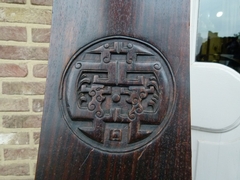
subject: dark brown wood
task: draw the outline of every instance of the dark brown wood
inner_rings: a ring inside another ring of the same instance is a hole
[[[48,74],[42,127],[36,177],[37,180],[62,179],[66,180],[83,179],[168,179],[191,179],[191,152],[189,78],[189,10],[190,4],[189,0],[150,0],[146,1],[136,0],[59,0],[54,2]]]

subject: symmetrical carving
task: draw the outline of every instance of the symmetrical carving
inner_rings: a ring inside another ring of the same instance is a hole
[[[167,64],[161,55],[153,48],[145,44],[133,39],[121,37],[104,40],[93,44],[79,51],[77,56],[71,60],[64,76],[63,93],[63,104],[67,113],[67,121],[69,125],[78,136],[86,142],[102,149],[110,151],[128,150],[142,144],[147,143],[147,138],[151,136],[154,138],[161,130],[168,120],[173,105],[174,95],[174,81],[170,70]]]

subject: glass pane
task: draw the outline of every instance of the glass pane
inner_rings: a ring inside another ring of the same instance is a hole
[[[196,50],[196,61],[205,62],[214,62],[223,64],[228,66],[240,72],[240,0],[200,0],[199,8],[198,25],[197,41]]]

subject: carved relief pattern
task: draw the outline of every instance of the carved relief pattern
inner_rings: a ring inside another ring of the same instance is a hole
[[[160,108],[164,92],[162,87],[164,83],[160,79],[164,71],[157,55],[151,49],[129,40],[123,40],[119,39],[100,43],[87,49],[76,58],[69,73],[66,83],[66,105],[69,116],[73,122],[80,122],[77,128],[79,132],[98,143],[107,148],[122,148],[126,147],[130,144],[135,143],[144,139],[151,135],[156,128],[160,125],[163,119],[160,113]]]

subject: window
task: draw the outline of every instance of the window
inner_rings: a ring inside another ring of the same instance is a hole
[[[240,0],[200,0],[199,8],[198,23],[197,37],[196,54],[196,61],[205,62],[214,62],[223,64],[228,66],[240,72]]]

